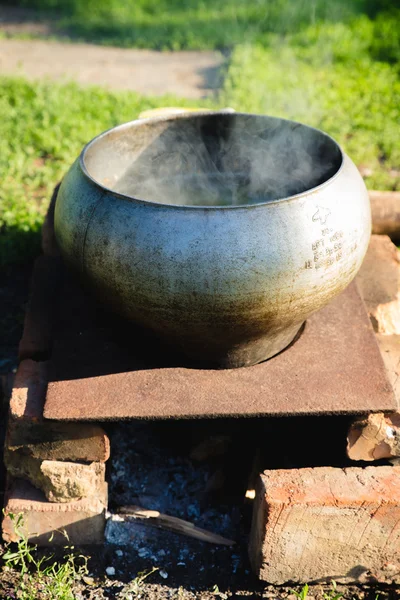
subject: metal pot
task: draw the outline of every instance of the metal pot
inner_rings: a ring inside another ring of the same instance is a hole
[[[295,122],[258,115],[216,112],[178,115],[172,117],[134,121],[105,132],[88,143],[62,182],[55,209],[55,231],[63,257],[99,298],[128,319],[152,330],[190,357],[218,367],[236,367],[255,364],[281,352],[295,337],[305,320],[343,290],[355,276],[366,252],[371,228],[369,197],[357,168],[333,139],[320,131]]]

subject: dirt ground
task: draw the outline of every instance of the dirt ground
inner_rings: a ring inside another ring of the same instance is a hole
[[[5,33],[6,37],[0,40],[0,75],[21,75],[32,80],[45,78],[57,81],[66,81],[73,80],[82,85],[98,85],[109,89],[134,91],[143,94],[158,96],[168,94],[186,98],[198,99],[206,97],[215,92],[220,84],[220,70],[225,60],[221,53],[210,51],[201,51],[163,52],[99,46],[93,44],[64,42],[47,39],[8,39],[7,36],[25,35],[48,37],[56,33],[50,21],[40,22],[33,20],[33,15],[28,11],[0,5],[0,33]]]

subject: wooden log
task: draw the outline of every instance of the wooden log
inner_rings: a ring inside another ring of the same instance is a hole
[[[162,529],[167,529],[176,533],[188,536],[205,542],[229,546],[234,545],[234,541],[219,535],[197,527],[192,523],[179,518],[164,514],[156,510],[151,510],[133,505],[122,507],[117,512],[127,519],[141,519],[147,520],[148,524]]]
[[[372,232],[376,234],[385,234],[396,240],[400,240],[400,192],[380,191],[370,190],[369,193],[371,203],[372,219]]]

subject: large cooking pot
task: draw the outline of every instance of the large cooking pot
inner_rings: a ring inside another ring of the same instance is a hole
[[[55,231],[62,254],[98,298],[131,321],[145,326],[194,359],[220,367],[236,367],[254,364],[277,354],[295,338],[306,318],[341,292],[356,275],[367,249],[371,226],[368,194],[358,170],[333,139],[316,129],[291,121],[249,114],[214,112],[132,121],[101,134],[87,145],[62,182],[55,209]]]

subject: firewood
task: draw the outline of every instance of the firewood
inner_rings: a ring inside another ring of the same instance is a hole
[[[147,520],[148,524],[163,529],[167,529],[171,531],[207,542],[217,544],[229,546],[234,545],[234,541],[208,531],[197,527],[192,523],[179,518],[164,514],[154,510],[150,510],[137,506],[126,506],[118,508],[118,513],[122,515],[127,519],[138,519]]]

